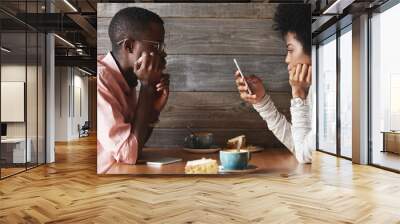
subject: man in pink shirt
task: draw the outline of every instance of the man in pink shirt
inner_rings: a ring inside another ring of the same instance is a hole
[[[119,162],[131,164],[135,164],[140,156],[143,146],[150,136],[152,131],[152,124],[158,121],[159,114],[167,102],[169,93],[169,75],[162,73],[166,65],[166,57],[164,41],[164,29],[162,19],[154,13],[145,9],[134,7],[130,7],[121,10],[112,18],[109,28],[109,35],[112,45],[112,52],[108,53],[103,59],[98,61],[97,94],[98,131],[97,138],[97,172],[102,174],[107,172],[115,162]],[[140,89],[138,95],[136,87],[140,82]]]

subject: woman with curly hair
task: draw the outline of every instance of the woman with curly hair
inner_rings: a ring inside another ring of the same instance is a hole
[[[315,135],[312,130],[312,116],[311,103],[309,91],[311,83],[312,72],[311,61],[311,11],[309,5],[301,5],[281,4],[277,8],[274,18],[274,28],[280,32],[286,44],[287,52],[285,62],[288,66],[288,73],[290,86],[292,91],[291,108],[292,123],[288,122],[284,115],[277,110],[269,95],[267,94],[262,81],[259,77],[252,75],[245,78],[250,87],[246,86],[238,71],[235,73],[237,88],[242,99],[252,104],[255,109],[266,122],[269,128],[274,134],[292,153],[299,163],[311,163],[312,157],[312,153],[315,149]],[[252,94],[249,94],[247,88],[250,88]]]

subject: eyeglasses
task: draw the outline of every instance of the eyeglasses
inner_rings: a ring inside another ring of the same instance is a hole
[[[135,40],[138,41],[149,43],[154,47],[161,53],[161,52],[165,52],[166,44],[162,42],[153,41],[147,40]],[[117,42],[117,45],[120,45],[124,43],[124,42],[128,40],[128,38],[125,38]]]

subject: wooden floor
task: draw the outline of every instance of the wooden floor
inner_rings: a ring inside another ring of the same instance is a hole
[[[96,142],[93,137],[68,144],[57,144],[56,164],[39,167],[0,181],[0,223],[173,223],[382,223],[400,223],[400,175],[369,166],[352,165],[349,161],[321,153],[315,153],[313,165],[301,168],[301,172],[293,174],[268,174],[227,178],[193,177],[160,177],[156,178],[127,176],[96,176]]]
[[[1,168],[1,178],[5,178],[9,176],[14,175],[21,172],[26,171],[28,169],[36,168],[37,164],[27,164],[27,166],[26,168],[24,164],[22,165],[18,165],[18,167],[13,167]]]
[[[24,167],[22,168],[1,168],[1,177],[3,178],[17,173],[25,171],[27,169]]]
[[[387,152],[375,151],[373,155],[373,162],[374,164],[386,167],[397,170],[400,170],[400,155],[395,153],[389,152]]]

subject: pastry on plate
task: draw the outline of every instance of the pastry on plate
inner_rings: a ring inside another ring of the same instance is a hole
[[[237,149],[246,150],[250,152],[259,152],[263,150],[264,150],[264,148],[259,146],[249,145],[247,144],[246,137],[245,135],[242,135],[238,136],[228,140],[226,149]]]
[[[228,140],[227,143],[227,148],[230,149],[242,149],[246,148],[246,137],[245,135],[242,135],[238,136]]]
[[[202,159],[190,161],[187,162],[185,168],[185,173],[188,174],[217,174],[219,169],[218,164],[216,160],[203,158]]]

